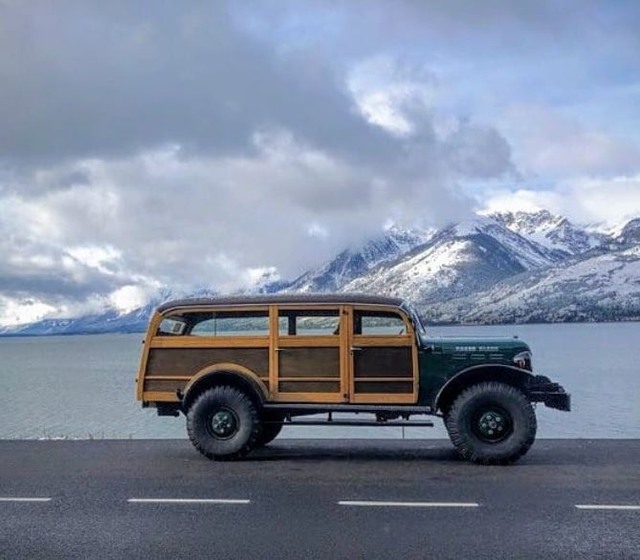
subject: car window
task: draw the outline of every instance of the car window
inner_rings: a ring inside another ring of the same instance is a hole
[[[189,334],[194,336],[209,337],[252,336],[269,336],[269,326],[268,311],[249,313],[245,312],[239,313],[211,313],[208,317],[204,317],[197,321],[192,327]]]
[[[339,334],[339,329],[340,319],[339,310],[299,310],[281,310],[279,314],[279,332],[280,336],[329,336]]]
[[[186,322],[182,318],[174,317],[165,317],[161,322],[157,334],[161,336],[166,335],[171,335],[175,336],[184,334],[186,327]]]
[[[392,312],[355,311],[354,316],[354,334],[371,336],[380,335],[407,335],[407,329],[404,321],[400,316]]]

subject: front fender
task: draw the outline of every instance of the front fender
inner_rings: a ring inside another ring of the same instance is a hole
[[[434,398],[432,404],[433,410],[446,411],[457,395],[467,387],[477,383],[489,381],[496,381],[511,385],[524,391],[528,394],[528,385],[534,377],[531,372],[517,367],[503,364],[480,364],[465,369],[459,372],[449,379],[440,389]]]

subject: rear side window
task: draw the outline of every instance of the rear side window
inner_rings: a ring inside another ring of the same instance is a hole
[[[187,327],[187,323],[180,317],[167,317],[162,320],[158,329],[157,335],[164,336],[178,336],[184,334]]]
[[[187,335],[205,337],[269,336],[269,325],[268,310],[247,312],[243,311],[233,312],[199,312],[179,314],[163,318],[157,332],[157,336],[183,336]]]
[[[193,324],[189,332],[191,336],[210,337],[264,336],[269,336],[269,324],[268,311],[262,312],[219,312],[211,313],[203,317],[194,318]]]

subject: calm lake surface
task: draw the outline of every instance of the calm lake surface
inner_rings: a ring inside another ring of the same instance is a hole
[[[4,401],[0,411],[0,439],[30,438],[186,438],[184,418],[158,418],[154,410],[142,409],[134,396],[134,384],[143,334],[13,338],[0,338],[0,384]],[[550,438],[640,438],[640,323],[575,324],[484,327],[454,327],[429,329],[433,335],[472,336],[517,335],[532,346],[534,354],[534,370],[562,383],[572,395],[574,410],[570,413],[551,410],[539,405],[537,409],[539,423],[538,436]],[[447,437],[440,419],[435,419],[436,428],[376,428],[339,428],[311,427],[287,428],[281,437],[334,437],[419,438]]]

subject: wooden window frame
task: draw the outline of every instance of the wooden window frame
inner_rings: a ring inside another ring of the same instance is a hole
[[[405,377],[389,378],[389,380],[400,382],[412,381],[412,393],[391,393],[387,392],[373,393],[356,393],[356,383],[365,381],[384,382],[387,378],[377,377],[379,378],[360,377],[356,379],[354,370],[355,358],[353,350],[349,352],[349,376],[350,384],[349,388],[350,402],[354,404],[414,404],[418,402],[419,386],[419,370],[418,353],[415,330],[407,314],[400,309],[394,307],[360,304],[349,305],[349,348],[360,347],[370,348],[395,346],[400,347],[411,347],[411,364],[413,373],[412,377]],[[406,333],[401,335],[367,334],[354,334],[356,312],[375,314],[377,312],[396,315],[401,319],[405,326]]]
[[[346,360],[347,321],[348,313],[345,305],[333,304],[274,304],[270,306],[270,366],[269,389],[270,400],[277,402],[343,403],[348,402],[348,384]],[[339,382],[340,392],[279,392],[279,381],[291,379],[279,377],[279,350],[289,348],[337,348],[339,353],[339,377],[330,377],[320,376],[295,378],[295,381],[303,382],[311,379],[322,382]],[[334,335],[280,335],[279,317],[282,311],[298,311],[302,314],[307,311],[337,311],[339,320],[339,333]]]

